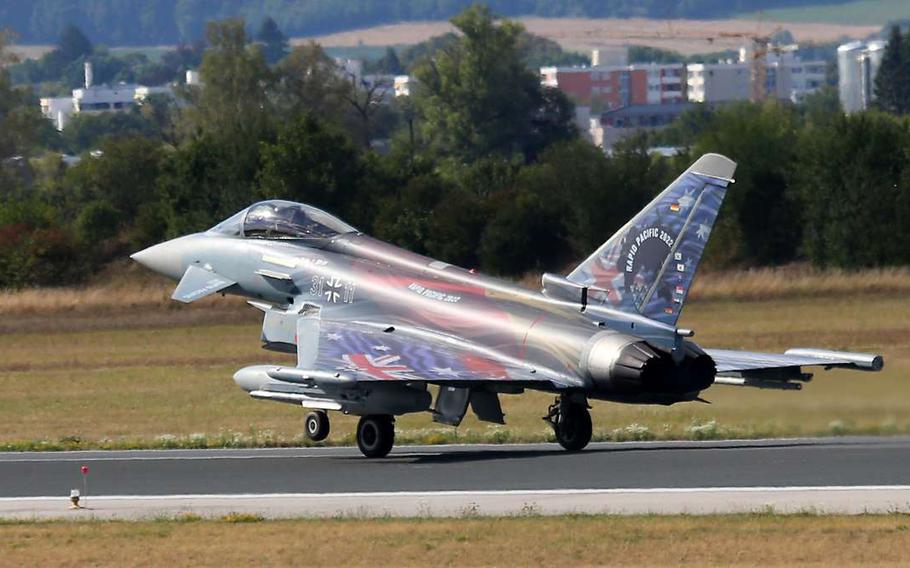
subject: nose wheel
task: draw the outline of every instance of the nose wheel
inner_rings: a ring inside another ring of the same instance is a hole
[[[563,448],[569,451],[579,451],[586,447],[591,440],[593,431],[591,419],[587,404],[570,400],[566,397],[560,397],[549,407],[547,416],[543,418],[552,425],[558,442]]]
[[[363,455],[369,458],[379,458],[387,456],[394,444],[394,418],[390,415],[368,415],[360,418],[357,428],[356,436],[358,446]]]
[[[307,414],[305,418],[305,432],[307,437],[314,442],[318,442],[323,440],[329,435],[330,429],[330,422],[327,413],[323,411],[314,411]]]

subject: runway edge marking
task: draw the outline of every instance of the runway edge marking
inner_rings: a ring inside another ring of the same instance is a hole
[[[773,492],[820,492],[853,491],[910,491],[910,485],[859,485],[855,486],[820,486],[708,487],[662,488],[566,489],[522,490],[436,491],[366,492],[320,493],[281,493],[203,494],[143,495],[92,495],[93,499],[118,500],[172,500],[195,499],[227,499],[312,498],[353,498],[475,496],[544,495],[589,495],[671,493],[681,494],[696,493],[750,493]],[[63,496],[24,496],[22,497],[0,497],[0,502],[60,500]]]

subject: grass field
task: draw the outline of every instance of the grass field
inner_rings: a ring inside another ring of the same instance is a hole
[[[517,19],[531,32],[557,42],[565,49],[584,52],[609,46],[640,45],[676,50],[687,55],[739,48],[743,41],[741,37],[718,37],[721,30],[727,33],[770,33],[772,26],[745,19],[711,20],[667,20],[638,18],[622,19],[556,18],[522,17]],[[346,31],[310,38],[293,38],[292,44],[312,39],[327,47],[353,47],[413,44],[453,30],[450,23],[442,21],[400,23]],[[836,41],[844,37],[862,38],[876,31],[887,20],[855,22],[847,20],[837,23],[818,23],[807,20],[781,22],[781,26],[790,31],[798,41],[819,43]]]
[[[300,565],[364,566],[591,565],[667,566],[783,566],[812,564],[846,566],[862,565],[905,566],[910,545],[910,517],[898,515],[838,517],[820,517],[811,515],[781,516],[764,514],[756,515],[689,517],[620,517],[596,516],[383,520],[354,520],[350,519],[267,521],[241,515],[208,522],[191,518],[145,522],[13,522],[0,525],[0,553],[6,566],[74,566],[97,565],[136,566],[190,565],[199,566],[275,566]]]
[[[890,21],[910,18],[910,4],[905,0],[854,0],[845,2],[822,4],[810,6],[770,9],[762,12],[745,15],[744,18],[757,19],[779,22],[785,22],[784,27],[791,23],[824,23],[854,25],[884,25]]]
[[[187,309],[165,302],[165,285],[153,280],[131,287],[124,285],[122,296],[102,294],[94,290],[44,292],[45,305],[31,301],[43,295],[35,291],[0,296],[0,448],[191,447],[301,444],[303,412],[299,407],[249,399],[231,380],[234,370],[249,364],[292,362],[289,356],[264,351],[259,348],[259,313],[236,299],[213,299]],[[701,345],[779,351],[795,345],[880,352],[886,356],[886,371],[876,374],[836,371],[822,372],[801,392],[762,391],[715,385],[703,394],[713,404],[687,403],[665,408],[594,402],[595,438],[616,440],[821,435],[851,433],[893,434],[910,432],[910,315],[906,298],[907,271],[894,271],[871,275],[840,275],[841,284],[816,297],[806,297],[797,277],[789,278],[790,294],[777,297],[761,287],[782,279],[771,272],[703,279],[715,288],[702,288],[702,299],[689,303],[680,325],[695,329]],[[433,424],[425,414],[399,418],[399,441],[434,443],[456,441],[536,441],[550,439],[550,430],[540,418],[552,397],[536,392],[502,398],[508,426],[479,423],[470,414],[458,429]],[[333,417],[331,443],[352,443],[354,417]],[[752,296],[766,300],[720,300],[725,286],[728,292],[755,290]]]

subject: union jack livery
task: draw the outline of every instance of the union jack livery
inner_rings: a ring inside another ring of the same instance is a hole
[[[812,377],[802,367],[815,366],[877,371],[884,365],[880,355],[802,348],[780,354],[704,349],[691,340],[693,332],[676,326],[736,166],[721,155],[704,155],[567,276],[543,274],[541,291],[530,290],[395,247],[367,236],[324,211],[302,204],[276,200],[256,203],[207,231],[164,242],[134,254],[132,259],[179,282],[172,298],[189,303],[219,292],[241,295],[264,314],[261,339],[267,350],[296,354],[296,364],[264,364],[239,369],[233,379],[253,397],[306,407],[305,432],[314,442],[329,435],[329,410],[360,416],[355,439],[367,457],[387,456],[394,443],[394,416],[425,411],[437,422],[458,426],[469,409],[481,420],[504,424],[499,395],[518,395],[530,389],[553,393],[556,397],[546,416],[560,444],[569,451],[585,448],[592,436],[589,400],[665,405],[695,400],[713,384],[796,390]]]

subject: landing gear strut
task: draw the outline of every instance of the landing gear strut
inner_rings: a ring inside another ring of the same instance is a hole
[[[394,418],[390,415],[368,415],[360,418],[357,428],[356,435],[358,447],[364,456],[371,458],[385,457],[393,447],[395,434],[394,429]]]
[[[310,440],[317,442],[324,440],[329,435],[330,429],[330,424],[328,416],[326,412],[317,410],[307,414],[305,418],[305,433]]]
[[[584,448],[590,442],[592,435],[592,424],[590,414],[586,403],[573,401],[562,395],[549,407],[547,416],[543,418],[552,425],[558,442],[563,448],[569,451],[578,451]]]

